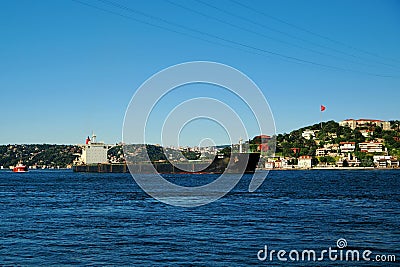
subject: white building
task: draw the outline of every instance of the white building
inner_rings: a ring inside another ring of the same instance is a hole
[[[373,141],[369,142],[359,143],[359,147],[361,152],[372,153],[379,153],[383,152],[383,144],[380,142],[374,142]]]
[[[336,164],[338,167],[344,167],[344,162],[347,162],[348,167],[359,167],[361,163],[362,162],[357,159],[359,158],[354,157],[354,158],[350,160],[351,159],[344,158],[338,161]]]
[[[398,168],[399,166],[399,162],[397,159],[397,158],[390,156],[374,156],[374,163],[377,167],[384,168]]]
[[[340,147],[339,147],[341,152],[344,153],[354,152],[354,151],[356,147],[355,142],[340,142]]]
[[[339,145],[337,144],[325,144],[323,148],[320,148],[316,150],[316,156],[320,157],[325,156],[329,156],[334,157],[338,156]]]
[[[328,155],[330,152],[331,154],[331,149],[327,148],[323,147],[325,148],[320,148],[316,150],[316,156],[321,157]]]
[[[283,162],[280,157],[268,157],[267,161],[265,163],[265,168],[268,169],[281,169],[283,166]],[[287,163],[287,161],[284,162]]]
[[[392,156],[382,156],[376,155],[374,156],[373,157],[374,163],[378,163],[378,161],[383,160],[387,160],[385,161],[390,160],[392,159]]]
[[[312,167],[312,157],[310,156],[300,156],[298,159],[298,167],[301,168],[307,169]]]
[[[282,168],[289,168],[288,160],[284,158],[281,158],[282,163],[281,161]]]
[[[105,163],[108,161],[107,154],[108,150],[113,146],[104,144],[104,142],[96,142],[96,134],[95,136],[93,133],[91,141],[88,137],[85,145],[80,145],[82,149],[82,153],[78,159],[74,162],[76,165],[85,164],[90,164]]]
[[[364,137],[369,138],[367,137],[372,137],[374,133],[374,131],[370,130],[360,130],[361,133]]]
[[[274,167],[274,162],[265,162],[265,169],[273,169]]]
[[[349,127],[354,130],[355,128],[359,127],[372,125],[381,127],[384,130],[391,130],[390,122],[386,121],[377,120],[365,119],[353,120],[355,119],[349,119],[339,122],[339,125],[342,126],[346,127],[345,126]]]
[[[308,140],[312,139],[310,138],[315,138],[315,132],[317,131],[306,129],[308,130],[304,130],[302,134],[302,137]]]

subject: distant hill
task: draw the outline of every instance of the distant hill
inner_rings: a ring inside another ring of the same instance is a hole
[[[20,161],[21,161],[28,166],[46,167],[63,168],[67,167],[67,165],[71,164],[75,157],[74,154],[82,152],[78,146],[70,145],[62,145],[40,144],[30,144],[28,145],[4,145],[0,146],[0,166],[7,168],[10,166],[15,166]]]
[[[369,141],[382,141],[389,154],[400,158],[400,125],[399,121],[391,121],[391,130],[382,131],[382,128],[372,125],[368,125],[361,128],[352,129],[348,127],[340,126],[336,121],[327,121],[298,129],[288,133],[278,134],[276,137],[276,154],[285,157],[291,157],[295,158],[300,156],[307,155],[315,157],[317,149],[323,147],[328,144],[339,144],[342,142],[352,142],[359,143]],[[52,168],[64,168],[71,164],[76,157],[76,154],[81,153],[81,148],[76,145],[28,144],[30,145],[0,145],[0,166],[7,168],[10,166],[15,166],[20,161],[29,166],[45,167]],[[145,145],[151,161],[163,160],[167,160],[162,147],[153,145]],[[109,160],[112,162],[123,162],[124,159],[122,146],[115,146],[108,151]],[[185,151],[181,154],[179,150],[167,149],[168,157],[173,158],[179,158],[183,155],[190,159],[196,159],[201,155],[193,151]],[[145,160],[143,145],[133,145],[131,148],[134,155],[141,159]],[[356,156],[361,159],[372,155],[365,155],[359,151],[355,151]],[[309,138],[303,136],[308,130],[313,132],[314,135]],[[365,137],[361,132],[370,131],[373,135]],[[226,150],[229,145],[220,145],[216,148]],[[255,140],[254,139],[250,141],[250,149]]]

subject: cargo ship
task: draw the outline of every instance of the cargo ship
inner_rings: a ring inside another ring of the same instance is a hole
[[[129,172],[134,173],[184,174],[208,174],[212,173],[216,174],[227,173],[254,173],[260,157],[260,153],[244,152],[240,149],[239,153],[231,153],[230,155],[218,154],[213,159],[208,161],[204,160],[189,160],[182,162],[159,161],[151,162],[136,162],[128,163],[109,163],[107,157],[107,152],[113,146],[104,144],[104,142],[96,142],[96,137],[93,133],[92,139],[87,137],[85,145],[81,145],[82,151],[78,159],[74,161],[72,168],[74,172],[116,173],[125,173]]]

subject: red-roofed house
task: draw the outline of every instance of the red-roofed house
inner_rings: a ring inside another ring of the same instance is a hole
[[[261,152],[267,152],[269,150],[269,146],[268,143],[270,139],[271,141],[271,136],[267,135],[258,135],[260,136],[256,136],[254,139],[258,145],[257,149]]]

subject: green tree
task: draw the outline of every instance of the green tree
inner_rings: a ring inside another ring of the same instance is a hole
[[[189,160],[195,160],[199,159],[199,158],[201,155],[201,153],[192,151],[184,151],[182,154]]]
[[[232,147],[228,146],[224,148],[219,152],[225,155],[226,156],[230,156],[231,154],[231,148]]]
[[[375,127],[374,132],[374,138],[382,138],[382,135],[383,131],[381,127],[380,126],[376,126],[378,127]]]
[[[343,167],[349,167],[349,164],[346,158],[344,161],[343,159]]]

